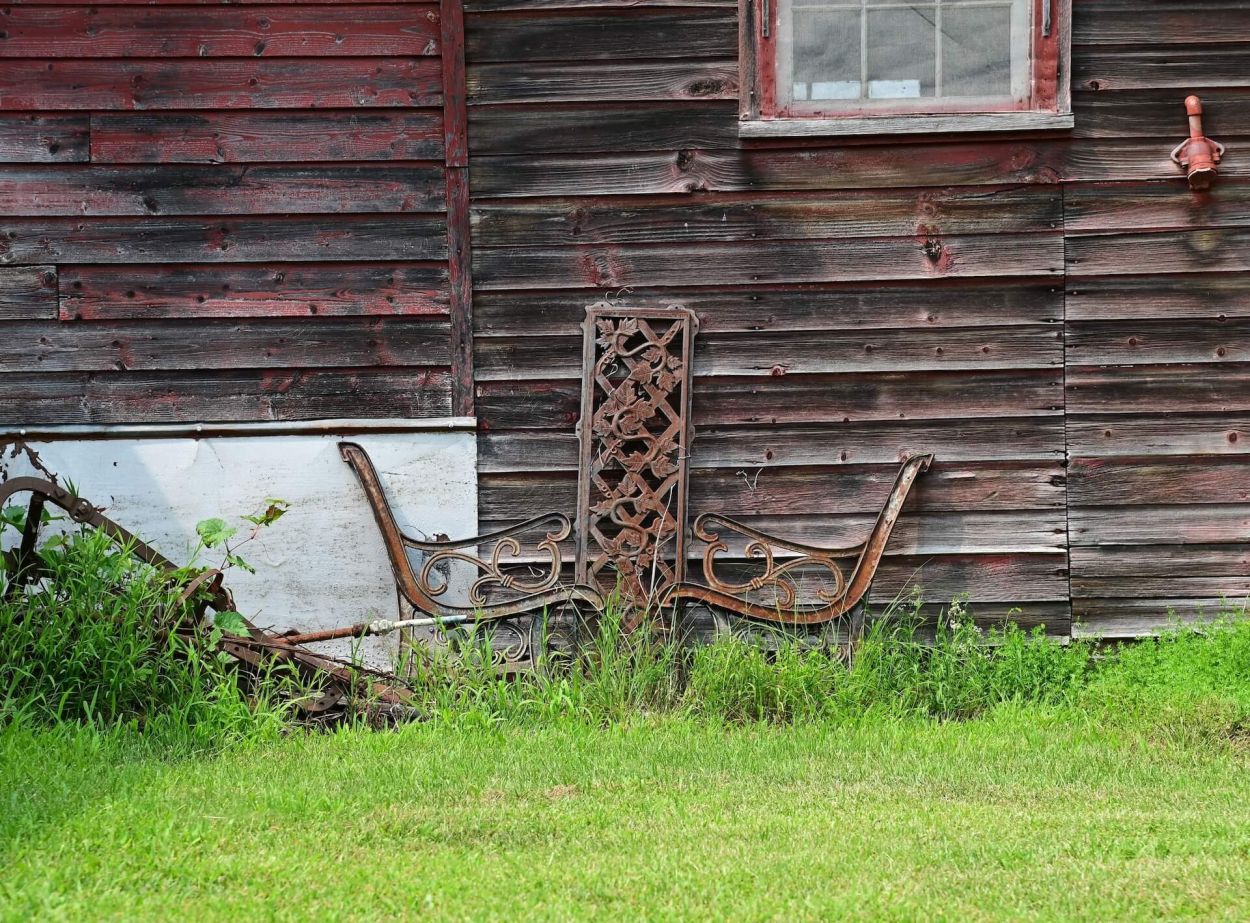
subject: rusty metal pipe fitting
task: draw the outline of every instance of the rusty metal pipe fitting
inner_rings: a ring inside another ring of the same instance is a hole
[[[1190,188],[1194,190],[1207,190],[1217,174],[1217,166],[1225,151],[1224,145],[1206,137],[1203,132],[1202,119],[1203,110],[1200,98],[1194,94],[1184,100],[1188,116],[1190,136],[1172,151],[1171,159],[1185,170]]]

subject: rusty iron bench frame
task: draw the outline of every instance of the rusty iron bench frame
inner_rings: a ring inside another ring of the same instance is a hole
[[[571,536],[572,524],[566,515],[554,512],[471,538],[443,541],[412,538],[401,531],[385,495],[383,485],[366,451],[356,443],[339,443],[341,454],[357,475],[383,537],[399,594],[414,610],[458,622],[490,622],[538,612],[569,604],[582,604],[599,613],[607,603],[601,591],[589,585],[560,583],[563,560],[558,544]],[[827,548],[780,539],[715,513],[706,513],[695,519],[694,534],[707,544],[703,557],[703,583],[683,582],[672,585],[660,601],[662,609],[698,602],[754,621],[793,626],[819,626],[845,615],[865,598],[897,519],[917,477],[930,467],[932,454],[913,456],[903,463],[868,538],[857,546]],[[746,559],[764,562],[764,573],[744,583],[727,583],[716,576],[716,557],[729,548],[720,537],[722,531],[733,531],[748,539]],[[548,523],[553,527],[534,547],[547,556],[538,579],[524,581],[506,571],[503,556],[519,558],[522,547],[516,536]],[[470,607],[449,605],[438,600],[449,588],[448,579],[435,571],[440,562],[464,561],[482,574],[469,588]],[[791,577],[802,568],[822,570],[827,586],[817,592],[818,605],[799,603]],[[521,592],[521,598],[492,604],[485,591],[490,587]],[[494,542],[489,559],[469,554],[465,549]],[[775,594],[772,606],[750,600],[748,595],[770,590]],[[414,569],[408,555],[409,548],[427,555],[420,569]]]
[[[704,513],[694,521],[693,532],[706,546],[702,559],[702,583],[684,582],[672,586],[661,600],[663,606],[695,602],[719,608],[753,620],[796,626],[812,626],[828,623],[853,609],[866,595],[904,503],[917,477],[928,469],[934,457],[931,453],[910,457],[901,465],[893,486],[865,542],[842,548],[829,548],[793,542],[766,533],[716,513]],[[729,549],[721,534],[730,531],[747,539],[745,557],[762,563],[764,572],[744,582],[725,582],[716,575],[716,557]],[[792,575],[811,568],[821,574],[826,585],[814,593],[819,604],[802,604],[798,598]],[[747,594],[773,593],[771,606],[752,601]],[[779,558],[777,550],[791,553]],[[845,566],[851,566],[849,577]]]

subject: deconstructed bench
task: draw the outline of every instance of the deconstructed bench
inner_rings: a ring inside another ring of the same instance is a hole
[[[585,325],[577,528],[565,514],[552,512],[485,535],[447,541],[413,538],[400,531],[378,475],[363,448],[351,442],[340,443],[341,453],[359,479],[382,534],[400,595],[416,611],[453,621],[495,622],[572,604],[602,612],[609,594],[619,593],[627,611],[664,613],[699,604],[757,622],[796,626],[824,625],[851,612],[865,597],[904,504],[917,478],[933,461],[931,453],[906,458],[866,540],[856,545],[829,548],[790,541],[710,511],[697,517],[690,531],[686,525],[686,474],[692,436],[690,421],[690,365],[697,318],[681,307],[626,310],[602,302],[589,308]],[[446,567],[456,561],[476,572],[463,604],[444,601],[451,584]],[[685,579],[687,551],[691,537],[704,544],[701,581]],[[564,581],[561,541],[576,539],[575,578]],[[750,576],[724,576],[730,535],[738,541],[735,566]],[[520,536],[546,526],[544,536],[524,549]],[[409,550],[425,556],[418,568],[412,565]],[[626,612],[626,625],[638,622]],[[474,552],[487,544],[489,553]]]
[[[662,600],[662,606],[693,601],[722,609],[750,619],[789,625],[819,625],[834,620],[857,606],[867,593],[903,505],[917,477],[929,468],[933,454],[910,457],[903,465],[866,541],[843,548],[826,548],[783,540],[716,513],[704,513],[695,520],[693,532],[706,546],[702,559],[702,583],[682,582],[669,587]],[[745,557],[762,565],[762,572],[745,580],[722,580],[717,573],[717,556],[730,549],[721,536],[725,532],[736,533],[746,540]],[[811,591],[817,602],[805,603],[796,591],[800,573],[805,581],[819,584]]]
[[[597,612],[605,607],[605,594],[590,584],[560,581],[564,560],[558,544],[571,536],[572,524],[567,516],[553,512],[478,536],[455,540],[416,539],[400,531],[377,472],[362,446],[343,441],[339,451],[358,477],[382,535],[399,593],[411,609],[452,623],[496,621],[569,604],[582,604]],[[898,517],[917,477],[930,467],[932,454],[910,457],[903,465],[866,541],[850,547],[829,548],[787,541],[715,513],[705,513],[695,520],[693,532],[706,546],[702,559],[702,583],[683,581],[670,584],[658,602],[661,609],[694,601],[755,620],[788,625],[820,625],[840,617],[860,603],[869,588]],[[717,557],[730,549],[721,533],[734,532],[746,540],[744,560],[761,563],[763,572],[745,581],[732,582],[717,576]],[[468,605],[451,605],[438,600],[449,591],[450,582],[439,566],[451,561],[464,562],[481,574],[469,586]],[[533,555],[523,555],[519,535],[549,524],[546,535],[532,546],[544,559],[539,565]],[[797,589],[801,572],[814,571],[803,576],[804,582],[818,581],[815,604],[802,602]],[[409,548],[425,555],[419,569],[414,568],[408,554]],[[486,558],[465,551],[486,544],[494,546]],[[491,599],[491,589],[520,594],[505,600]],[[532,572],[528,575],[517,574],[517,568]]]

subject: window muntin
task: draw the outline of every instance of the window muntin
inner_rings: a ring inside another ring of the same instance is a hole
[[[924,0],[915,3],[896,0],[772,0],[761,51],[763,117],[770,118],[866,117],[915,113],[983,113],[1053,109],[1055,101],[1054,45],[1040,47],[1041,5],[1056,0]]]

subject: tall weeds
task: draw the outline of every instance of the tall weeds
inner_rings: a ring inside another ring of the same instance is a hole
[[[540,638],[537,669],[511,677],[502,673],[487,625],[454,634],[446,649],[408,648],[402,674],[411,687],[416,712],[427,719],[477,723],[564,721],[608,725],[657,716],[696,716],[726,722],[860,721],[870,717],[968,720],[1006,703],[1070,708],[1101,721],[1139,720],[1177,736],[1250,737],[1250,625],[1243,610],[1199,629],[1176,629],[1157,640],[1101,651],[1088,641],[1058,642],[1009,622],[985,630],[977,626],[957,599],[932,626],[925,624],[918,594],[873,616],[851,663],[840,648],[812,645],[812,639],[777,630],[766,645],[736,635],[691,645],[646,617],[633,632],[619,602],[582,627],[580,644],[557,654]],[[0,601],[0,722],[47,725],[68,722],[139,729],[180,746],[200,747],[278,731],[283,727],[282,676],[243,688],[211,636],[189,638],[169,630],[181,617],[180,587],[95,531],[85,529],[40,550],[46,573],[37,583]]]
[[[1208,714],[1220,734],[1245,725],[1250,736],[1250,622],[1235,610],[1199,630],[1179,627],[1157,639],[1101,650],[1091,641],[1049,639],[1041,626],[1028,630],[1010,621],[988,628],[977,627],[961,601],[952,602],[934,626],[924,624],[918,597],[899,601],[872,619],[851,663],[840,648],[812,646],[809,639],[782,631],[772,634],[767,645],[731,634],[704,645],[689,645],[656,630],[651,621],[629,634],[618,607],[612,607],[590,628],[588,641],[572,654],[546,656],[535,671],[515,677],[501,676],[485,631],[477,633],[457,651],[415,653],[410,675],[418,710],[427,716],[460,722],[574,720],[609,725],[653,715],[688,715],[729,722],[859,721],[872,718],[972,719],[1005,704],[1065,708],[1102,720],[1165,721],[1168,714]]]
[[[186,639],[170,629],[189,614],[180,596],[183,584],[140,562],[98,530],[86,529],[53,539],[38,551],[45,573],[37,583],[0,599],[0,723],[19,722],[40,725],[76,722],[102,727],[129,727],[189,746],[209,745],[278,728],[283,720],[279,708],[260,687],[249,700],[210,637]]]

